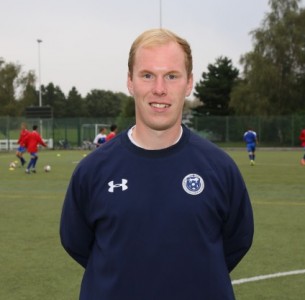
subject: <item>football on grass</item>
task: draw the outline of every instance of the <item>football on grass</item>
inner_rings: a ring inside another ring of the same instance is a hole
[[[50,165],[46,165],[45,167],[44,165],[44,171],[46,172],[50,172],[51,170],[51,166]]]
[[[9,164],[10,169],[11,168],[16,168],[16,163],[12,162]]]

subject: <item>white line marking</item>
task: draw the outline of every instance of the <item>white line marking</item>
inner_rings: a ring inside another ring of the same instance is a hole
[[[256,276],[254,277],[247,278],[235,280],[232,281],[233,286],[234,285],[242,284],[244,283],[258,281],[263,280],[280,277],[294,275],[305,274],[305,269],[301,270],[298,270],[286,272],[281,272],[272,274]]]

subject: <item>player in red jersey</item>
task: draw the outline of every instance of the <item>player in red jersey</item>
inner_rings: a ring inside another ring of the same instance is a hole
[[[305,129],[302,129],[300,134],[299,138],[301,142],[301,147],[303,147],[305,151]],[[304,152],[303,158],[301,160],[301,164],[305,166],[305,154]]]
[[[117,125],[113,124],[114,125],[111,125],[110,129],[110,133],[107,135],[106,140],[107,141],[108,141],[115,137],[116,135],[117,129]]]
[[[25,146],[24,141],[26,137],[29,133],[29,132],[27,129],[26,123],[22,122],[24,123],[21,123],[21,129],[18,141],[19,147],[17,148],[16,155],[19,159],[23,167],[26,162],[25,159],[23,157],[24,152],[26,151],[26,147]]]
[[[37,131],[38,126],[34,124],[33,129],[33,131],[28,134],[25,139],[24,142],[26,146],[28,152],[30,153],[31,157],[30,161],[25,172],[29,174],[31,170],[34,173],[36,173],[36,169],[35,169],[38,158],[37,151],[38,153],[38,146],[39,144],[45,147],[47,147],[46,143],[43,141],[40,135]]]

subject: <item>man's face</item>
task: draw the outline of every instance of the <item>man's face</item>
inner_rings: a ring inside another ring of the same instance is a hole
[[[128,87],[130,94],[135,98],[136,116],[136,125],[159,131],[166,130],[181,125],[181,118],[185,97],[190,95],[193,85],[193,78],[191,75],[188,79],[185,63],[185,57],[183,51],[178,44],[171,42],[167,44],[147,48],[141,47],[136,51],[135,60],[133,68],[133,74],[128,74]]]

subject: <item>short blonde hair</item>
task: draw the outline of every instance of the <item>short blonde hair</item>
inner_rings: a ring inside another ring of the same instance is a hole
[[[191,49],[189,43],[184,39],[180,37],[174,33],[166,29],[160,28],[156,29],[151,29],[144,32],[139,36],[136,39],[133,43],[130,49],[129,53],[128,66],[128,70],[131,77],[133,72],[133,68],[135,60],[136,51],[141,47],[151,47],[166,44],[170,42],[174,42],[178,44],[184,52],[185,56],[185,65],[188,77],[190,77],[192,73],[193,66]]]

